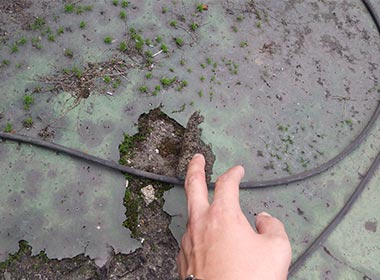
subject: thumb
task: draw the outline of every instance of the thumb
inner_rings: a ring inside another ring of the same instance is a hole
[[[265,212],[262,212],[257,215],[255,225],[256,223],[256,228],[259,234],[275,236],[286,237],[287,239],[287,235],[284,226],[282,222],[276,218],[273,217],[269,214]]]

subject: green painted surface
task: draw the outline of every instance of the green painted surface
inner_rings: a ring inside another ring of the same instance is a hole
[[[82,5],[91,4],[94,10],[79,15],[63,13],[63,4],[56,5],[46,17],[46,25],[54,31],[63,26],[65,31],[52,43],[39,31],[16,30],[0,48],[1,61],[8,60],[9,64],[0,68],[0,114],[0,130],[10,122],[17,133],[35,136],[48,125],[54,132],[54,142],[114,161],[119,160],[118,148],[124,132],[135,133],[138,115],[162,104],[165,112],[183,125],[196,109],[205,116],[203,136],[205,142],[212,144],[216,157],[214,178],[233,164],[243,164],[247,169],[245,180],[257,180],[277,178],[309,169],[332,158],[354,139],[368,121],[379,100],[378,74],[380,39],[372,21],[360,1],[228,1],[209,3],[208,11],[196,12],[196,1],[136,1],[126,8],[127,20],[118,18],[122,8],[103,1],[81,1]],[[287,221],[295,258],[330,220],[342,205],[359,181],[358,171],[363,174],[379,149],[379,129],[377,125],[371,136],[354,154],[325,174],[300,183],[273,189],[242,192],[242,205],[248,216],[265,209]],[[25,218],[22,213],[35,207],[45,213],[58,195],[63,196],[69,185],[69,195],[76,191],[74,184],[89,185],[91,180],[79,172],[84,164],[49,152],[22,146],[18,152],[12,143],[0,143],[2,184],[0,198],[7,202],[29,182],[28,173],[39,170],[45,180],[39,187],[39,195],[32,201],[23,201],[14,219],[8,219],[4,226],[10,228],[22,218],[29,224],[37,214]],[[51,92],[32,93],[36,86],[47,86],[38,82],[39,77],[59,73],[65,68],[86,67],[88,63],[102,62],[113,58],[122,60],[131,67],[121,78],[121,86],[107,94],[100,76],[100,87],[93,89],[87,99],[76,100],[69,92]],[[123,206],[116,202],[124,187],[123,176],[102,170],[102,179],[94,184],[110,202],[103,218],[109,222],[108,238],[93,235],[84,238],[79,230],[71,238],[81,240],[90,239],[94,246],[86,249],[92,257],[100,256],[106,240],[125,251],[136,246],[121,227]],[[145,45],[144,50],[156,55],[166,43],[169,53],[158,53],[148,67],[140,56],[136,56],[131,45],[124,54],[117,50],[120,43],[126,40],[130,28],[135,28],[144,39],[150,39],[151,46]],[[173,230],[177,235],[185,226],[184,199],[182,189],[174,189],[167,196],[167,212],[183,215],[173,218]],[[60,257],[75,255],[81,250],[75,247],[56,255],[57,248],[54,242],[42,245],[47,240],[37,240],[44,230],[37,227],[19,236],[35,242],[37,248],[46,248],[48,255]],[[188,85],[179,91],[176,86],[163,88],[154,96],[153,91],[163,77],[187,81]],[[3,238],[0,244],[7,244],[6,252],[16,251],[18,237]],[[11,55],[9,47],[22,36],[28,37],[28,43]],[[319,260],[326,257],[322,252],[315,255],[306,266],[307,271],[315,271]],[[29,110],[24,110],[23,98],[26,94],[32,94],[35,100]],[[7,165],[18,160],[31,161],[15,171]],[[66,224],[66,217],[57,218],[53,213],[48,223]],[[41,51],[32,46],[30,40],[41,35]],[[22,122],[27,117],[33,117],[33,128],[25,129]],[[76,203],[86,205],[97,196],[89,190],[87,199]],[[350,273],[336,261],[336,273]],[[73,59],[63,55],[66,48],[73,49]],[[379,249],[371,246],[371,255],[380,257]],[[380,272],[370,267],[368,274],[377,276]],[[200,27],[193,32],[189,26],[196,22]],[[106,36],[114,38],[111,44],[103,43]],[[74,223],[78,223],[87,217],[83,212]],[[112,213],[116,215],[118,223],[108,220]],[[182,47],[176,45],[175,38],[185,41]],[[9,211],[5,208],[1,210],[3,220]],[[50,178],[49,171],[57,172],[57,178]],[[366,203],[361,201],[363,211],[369,211]],[[139,87],[147,87],[148,93],[141,93]],[[334,254],[341,245],[331,246]],[[42,157],[47,166],[42,166],[38,157]],[[86,28],[79,27],[81,21],[86,21]],[[30,152],[36,153],[35,158],[27,158]],[[350,265],[356,268],[360,263],[354,261]],[[362,214],[353,212],[351,219]],[[357,248],[351,242],[346,248]],[[150,70],[152,79],[145,78]],[[162,42],[157,43],[157,36],[162,37]],[[100,169],[90,167],[96,174]],[[162,7],[169,10],[163,15]],[[170,25],[176,20],[176,28]]]

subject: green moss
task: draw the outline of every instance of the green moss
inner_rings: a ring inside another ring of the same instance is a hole
[[[111,83],[112,80],[110,76],[106,75],[103,77],[103,79],[104,83],[108,84]]]
[[[68,48],[64,50],[64,56],[68,57],[69,58],[73,58],[73,54],[74,56],[73,51],[73,50],[69,48]]]
[[[23,126],[27,128],[31,128],[33,125],[33,119],[30,117],[23,120]]]
[[[168,52],[168,48],[166,44],[162,44],[161,47],[161,48],[163,52],[163,53],[167,53]]]
[[[127,50],[127,46],[126,42],[121,42],[119,45],[119,50],[123,52]]]
[[[21,38],[16,41],[16,43],[18,46],[25,45],[27,42],[27,38],[24,36],[21,37]]]
[[[85,21],[81,21],[79,25],[80,28],[82,29],[86,28],[86,22]]]
[[[105,38],[104,36],[104,43],[109,44],[111,44],[113,40],[114,39],[110,36],[106,36]]]
[[[68,5],[67,3],[64,7],[64,11],[67,13],[71,13],[74,12],[74,4],[70,3]]]
[[[184,41],[181,37],[177,37],[176,39],[175,37],[175,42],[177,46],[182,47],[184,43]]]
[[[124,10],[120,11],[119,16],[119,17],[124,20],[125,19],[127,18],[127,15],[125,11]]]
[[[20,260],[23,256],[27,255],[31,255],[32,249],[32,247],[28,245],[28,244],[26,241],[22,240],[20,241],[19,242],[19,251],[14,254],[10,254],[8,258],[3,262],[0,263],[0,270],[5,269],[7,268],[14,263]]]
[[[147,93],[148,91],[148,87],[146,86],[140,86],[139,89],[140,92],[143,93]]]
[[[46,23],[44,18],[38,17],[36,17],[36,18],[32,24],[30,26],[32,30],[41,30],[45,27]]]
[[[126,133],[125,132],[123,142],[119,146],[120,158],[120,162],[121,164],[125,164],[126,162],[126,158],[133,156],[133,151],[137,143],[142,141],[146,138],[140,134],[136,134],[132,136]]]
[[[4,130],[4,132],[9,133],[13,131],[13,127],[11,123],[8,122],[5,127]]]
[[[56,32],[56,33],[58,36],[64,33],[64,27],[62,26],[58,28]]]
[[[48,36],[48,40],[52,42],[54,42],[56,37],[55,36],[54,34],[49,34]]]
[[[31,95],[25,95],[23,99],[24,107],[25,110],[29,110],[31,105],[35,104],[34,103],[34,97]]]
[[[191,25],[190,23],[190,28],[192,31],[196,31],[199,27],[199,24],[195,23],[194,21]]]
[[[171,86],[176,80],[176,78],[172,78],[172,79],[164,77],[160,79],[160,81],[162,85],[162,86],[167,87]]]
[[[15,42],[14,44],[10,46],[10,51],[11,53],[15,53],[19,51],[19,48],[17,44]]]
[[[127,8],[129,6],[129,2],[125,0],[123,0],[121,3],[122,8]]]

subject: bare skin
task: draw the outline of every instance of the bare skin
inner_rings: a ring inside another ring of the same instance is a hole
[[[233,279],[246,280],[286,280],[291,258],[291,247],[283,224],[277,219],[264,212],[259,214],[256,219],[256,232],[251,226],[241,210],[239,200],[239,184],[244,175],[244,170],[242,166],[235,166],[219,177],[216,183],[213,202],[210,204],[208,200],[208,191],[205,178],[205,160],[202,155],[196,154],[189,164],[185,183],[185,187],[188,207],[188,220],[187,229],[181,241],[181,248],[176,261],[181,279],[191,274],[200,279],[209,280],[229,280]]]

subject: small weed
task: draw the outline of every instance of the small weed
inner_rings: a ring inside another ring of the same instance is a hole
[[[181,37],[177,37],[176,39],[175,37],[175,42],[177,46],[182,47],[184,43],[184,41]]]
[[[261,22],[258,22],[256,25],[257,28],[261,28],[262,27]]]
[[[147,93],[148,91],[148,87],[146,86],[140,86],[139,89],[140,92],[143,93]]]
[[[161,12],[163,13],[161,14],[166,14],[168,12],[168,8],[166,7],[162,7]]]
[[[236,18],[237,21],[243,21],[244,17],[243,15],[238,15]]]
[[[3,60],[2,61],[2,65],[6,66],[10,65],[10,60],[5,59]]]
[[[48,35],[48,39],[50,42],[54,42],[56,38],[56,36],[55,35],[51,33],[51,34]]]
[[[151,79],[153,76],[152,72],[147,72],[145,76],[147,79]]]
[[[207,64],[210,65],[212,64],[212,60],[209,56],[206,60]]]
[[[157,36],[155,40],[159,45],[162,41],[162,37],[161,36]]]
[[[148,46],[152,46],[152,42],[151,39],[148,38],[145,40],[145,44]]]
[[[64,33],[64,27],[62,26],[58,28],[56,32],[56,33],[58,36]]]
[[[121,79],[120,78],[116,78],[112,84],[112,88],[116,89],[120,86],[121,82]]]
[[[13,53],[15,53],[19,51],[19,48],[17,44],[15,42],[10,48],[10,52]]]
[[[237,26],[233,26],[231,27],[234,32],[237,33],[238,31],[238,30]]]
[[[175,27],[177,27],[177,21],[173,20],[170,22],[170,26]]]
[[[82,29],[86,28],[86,22],[85,21],[81,21],[79,25],[80,28]]]
[[[347,125],[352,126],[353,124],[352,120],[350,119],[346,119],[345,122]]]
[[[117,1],[119,0],[113,0],[112,3],[114,6],[117,6],[119,2]]]
[[[34,103],[34,97],[31,95],[25,95],[23,99],[24,107],[25,110],[29,110],[31,105],[35,104]]]
[[[110,76],[106,75],[103,77],[103,79],[104,83],[109,84],[110,84],[112,80]]]
[[[125,11],[124,10],[120,11],[119,16],[119,17],[124,20],[125,19],[127,18],[127,15]]]
[[[203,63],[200,64],[200,65],[202,69],[205,69],[206,67],[207,66]]]
[[[11,123],[8,122],[5,127],[4,130],[4,132],[9,133],[13,131],[13,127]]]
[[[82,76],[83,72],[83,71],[77,67],[75,66],[69,71],[72,73],[76,75],[79,80]]]
[[[166,44],[162,44],[161,47],[161,51],[162,49],[163,53],[168,53],[168,48]]]
[[[119,45],[119,50],[123,52],[127,50],[127,46],[126,42],[121,42]]]
[[[34,47],[37,49],[40,49],[38,50],[42,49],[42,45],[40,43],[40,38],[36,37],[31,39],[32,45]]]
[[[27,38],[23,36],[18,40],[17,39],[16,43],[18,46],[25,45],[27,42]]]
[[[195,31],[199,28],[199,24],[198,24],[194,22],[190,25],[190,29],[193,31]]]
[[[122,8],[127,8],[129,6],[129,2],[125,0],[122,0],[121,5]]]
[[[111,44],[113,40],[114,39],[110,36],[106,36],[105,38],[104,36],[104,43],[109,44]]]
[[[203,91],[201,89],[198,93],[199,98],[200,97],[203,97]]]
[[[74,4],[70,3],[68,5],[67,3],[64,7],[64,11],[67,13],[73,13],[74,11]]]
[[[42,30],[46,23],[44,18],[36,17],[36,18],[32,24],[31,25],[31,29],[34,30]]]
[[[65,56],[69,58],[73,58],[73,50],[69,48],[68,48],[64,50],[64,56]]]
[[[30,117],[23,120],[23,126],[26,128],[31,128],[33,125],[33,119]]]
[[[243,48],[248,46],[248,42],[246,41],[241,41],[240,43],[240,47]]]
[[[149,65],[153,63],[153,53],[149,50],[145,52],[145,54],[147,62]]]
[[[205,78],[204,76],[201,76],[200,79],[202,82],[206,79]]]
[[[164,77],[160,79],[160,84],[161,82],[162,86],[167,87],[171,86],[176,80],[176,78],[172,78],[172,79]]]
[[[196,10],[199,12],[204,12],[202,11],[208,10],[208,6],[205,4],[201,3],[196,6]]]

